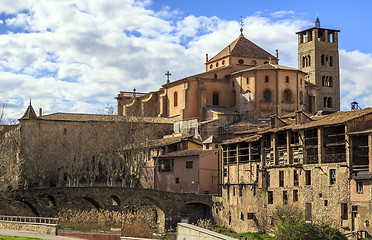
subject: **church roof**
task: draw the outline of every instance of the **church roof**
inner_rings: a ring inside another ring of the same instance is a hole
[[[250,71],[259,70],[282,70],[293,71],[297,71],[302,72],[301,70],[294,68],[284,66],[271,63],[268,63],[260,65],[247,69],[245,69],[234,72],[229,75],[232,75],[237,74]]]
[[[24,114],[19,120],[26,120],[33,119],[37,119],[37,116],[31,104],[31,101],[30,104],[26,110]]]
[[[276,59],[276,57],[272,55],[265,50],[260,47],[249,40],[242,35],[241,34],[238,38],[225,48],[212,58],[208,61],[208,62],[220,59],[221,58],[231,55],[231,56],[244,57],[254,58],[261,59],[270,59],[268,58]],[[230,48],[230,52],[229,54],[229,50]]]

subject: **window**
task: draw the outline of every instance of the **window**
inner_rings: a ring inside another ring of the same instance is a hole
[[[239,197],[242,197],[243,188],[240,184],[239,189]]]
[[[64,128],[63,130],[63,134],[66,135],[67,135],[67,128]]]
[[[334,169],[330,169],[330,173],[329,175],[330,179],[329,183],[330,181],[330,185],[335,185],[336,183],[336,170]]]
[[[287,191],[283,191],[283,204],[287,204],[288,202],[288,196]]]
[[[272,191],[268,191],[268,204],[273,204],[273,192]]]
[[[286,83],[289,83],[289,76],[286,76]]]
[[[299,175],[298,170],[294,170],[294,184],[293,182],[294,186],[298,186],[299,184]]]
[[[226,177],[227,177],[227,168],[224,168],[223,171],[223,176]]]
[[[328,205],[328,200],[324,200],[324,206],[327,207]]]
[[[324,97],[324,107],[327,107],[327,97]]]
[[[297,202],[298,200],[298,190],[293,190],[293,202]]]
[[[222,65],[225,65],[225,60],[222,60]]]
[[[244,60],[243,59],[239,59],[238,62],[238,64],[242,65],[243,63],[244,65]]]
[[[267,172],[266,177],[266,181],[267,187],[270,187],[270,172]]]
[[[247,219],[254,219],[254,213],[247,213]]]
[[[177,107],[178,105],[178,94],[175,90],[174,95],[174,107]]]
[[[328,108],[332,108],[332,99],[330,96],[327,100],[327,106]]]
[[[341,219],[344,220],[348,220],[348,207],[347,203],[341,203]]]
[[[213,67],[212,63],[210,66],[210,69],[214,68]]]
[[[265,83],[268,83],[269,81],[269,76],[265,76]]]
[[[332,67],[333,65],[333,59],[331,55],[329,58],[329,66]]]
[[[251,63],[251,65],[255,65],[254,66],[258,63],[254,60],[252,60]]]
[[[159,160],[160,164],[158,168],[158,171],[161,172],[168,172],[173,171],[174,161],[173,159],[166,159],[162,160]]]
[[[241,220],[244,220],[244,213],[242,211],[240,216]]]
[[[214,74],[214,78],[217,79],[217,74]]]
[[[311,185],[311,170],[305,170],[305,185]]]
[[[305,61],[305,56],[303,56],[302,59],[302,67],[304,68],[306,66]]]
[[[321,65],[324,65],[324,55],[321,55]]]
[[[175,183],[178,184],[179,184],[179,178],[175,178]]]
[[[357,193],[362,194],[363,192],[363,182],[356,182],[356,189]]]
[[[271,101],[272,96],[271,95],[271,91],[270,90],[266,90],[263,95],[265,101]]]
[[[279,171],[279,187],[284,187],[284,171]]]
[[[216,67],[220,66],[219,65],[218,61],[216,64]]]
[[[247,86],[249,83],[249,78],[247,77],[246,82]]]
[[[312,203],[305,203],[305,220],[308,221],[312,221]]]
[[[290,102],[291,100],[291,94],[290,90],[285,90],[283,93],[283,101],[286,102]]]
[[[232,186],[233,192],[233,196],[235,196],[235,186]]]
[[[219,93],[217,92],[213,92],[212,100],[212,104],[215,105],[219,105]]]
[[[308,66],[311,66],[311,58],[309,54],[308,57]]]
[[[193,161],[186,161],[186,168],[193,168]]]

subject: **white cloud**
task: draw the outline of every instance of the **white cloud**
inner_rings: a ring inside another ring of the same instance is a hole
[[[293,11],[288,11],[280,10],[282,11],[278,11],[271,13],[271,16],[275,18],[280,18],[284,17],[288,15],[292,15],[296,13]]]
[[[58,1],[60,0],[34,1],[31,5],[25,1],[4,0],[0,2],[0,10],[7,14],[13,14],[3,22],[9,32],[0,36],[0,100],[8,103],[8,118],[18,118],[22,115],[31,96],[34,108],[43,107],[44,113],[63,112],[78,112],[95,113],[108,103],[115,105],[115,96],[121,91],[131,91],[134,87],[140,92],[157,90],[166,80],[165,72],[169,70],[172,75],[170,80],[175,80],[204,71],[205,54],[209,52],[209,58],[216,54],[239,36],[240,24],[235,21],[228,21],[215,17],[193,16],[179,17],[179,12],[165,7],[159,13],[149,9],[151,1],[117,0],[80,0]],[[280,64],[297,68],[297,38],[294,32],[309,26],[309,22],[293,19],[274,20],[257,15],[244,17],[244,35],[274,55],[275,49],[279,49]],[[363,56],[368,60],[372,56],[341,51],[342,63],[350,62],[354,63]],[[342,83],[349,97],[365,95],[364,102],[368,101],[366,84],[354,94],[349,93],[350,85]],[[342,64],[343,69],[342,76],[357,81],[349,64]],[[281,11],[282,16],[294,14],[290,11]],[[365,78],[370,72],[366,71],[361,77]],[[15,30],[24,29],[20,32],[10,32]],[[372,67],[366,64],[367,70]]]

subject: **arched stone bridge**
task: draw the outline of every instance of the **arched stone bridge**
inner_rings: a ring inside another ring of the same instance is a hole
[[[158,224],[161,229],[173,227],[183,218],[187,218],[191,221],[195,221],[200,218],[211,218],[212,200],[212,196],[208,195],[199,195],[188,193],[174,193],[148,189],[113,187],[67,187],[59,188],[43,188],[20,190],[16,190],[7,192],[3,192],[4,199],[0,201],[0,208],[6,208],[7,212],[0,214],[19,215],[20,212],[25,212],[29,215],[40,216],[55,216],[61,209],[76,209],[85,210],[94,208],[120,211],[131,206],[134,202],[139,203],[144,202],[151,203],[157,212]]]

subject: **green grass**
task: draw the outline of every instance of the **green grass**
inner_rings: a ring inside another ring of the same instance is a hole
[[[16,236],[0,236],[0,240],[43,240],[39,238],[20,237]]]
[[[240,238],[249,238],[257,240],[273,240],[274,238],[266,234],[257,232],[253,233],[252,232],[242,233],[237,233],[233,231],[228,230],[223,228],[215,228],[214,231],[231,237]]]

